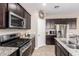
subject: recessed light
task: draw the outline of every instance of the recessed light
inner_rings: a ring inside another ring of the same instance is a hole
[[[59,8],[61,6],[54,6],[54,8]]]
[[[45,6],[48,4],[44,3],[41,5]]]

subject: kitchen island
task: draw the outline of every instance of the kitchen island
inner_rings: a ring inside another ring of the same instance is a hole
[[[68,45],[64,43],[61,41],[66,40],[70,38],[55,38],[55,52],[56,56],[79,56],[79,49],[75,49],[74,47],[74,49],[69,47],[70,46],[66,46]]]
[[[18,48],[12,47],[4,47],[0,46],[0,56],[11,56],[12,55],[13,57],[13,53],[18,50]],[[17,53],[14,55],[17,56]]]

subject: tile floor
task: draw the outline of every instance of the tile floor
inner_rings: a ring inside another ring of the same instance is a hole
[[[55,56],[55,46],[53,45],[47,45],[42,47],[41,47],[35,50],[34,51],[32,55],[33,56]]]

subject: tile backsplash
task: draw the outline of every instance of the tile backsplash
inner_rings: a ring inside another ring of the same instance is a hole
[[[11,33],[21,33],[21,35],[25,33],[27,33],[27,35],[30,31],[31,30],[21,29],[0,29],[0,34]]]

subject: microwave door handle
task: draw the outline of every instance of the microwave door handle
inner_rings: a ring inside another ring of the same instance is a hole
[[[22,24],[24,28],[24,20],[22,23]]]
[[[22,25],[24,25],[24,21],[22,21]]]

